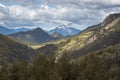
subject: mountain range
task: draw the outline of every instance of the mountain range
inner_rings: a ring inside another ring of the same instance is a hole
[[[23,32],[30,30],[26,28],[13,29],[9,29],[3,26],[0,26],[0,33],[6,35],[18,32],[23,31],[25,31]]]
[[[63,26],[57,27],[49,31],[45,31],[48,33],[51,35],[51,34],[55,33],[55,32],[60,34],[64,36],[70,36],[78,34],[81,30],[71,27],[68,27],[64,25]],[[13,29],[11,28],[12,29],[7,28],[4,26],[0,26],[0,33],[6,35],[15,33],[20,32],[25,32],[30,30],[32,29],[24,28]]]
[[[63,25],[59,27],[57,27],[47,32],[50,34],[57,32],[58,33],[62,34],[64,36],[72,36],[78,34],[81,30],[71,27],[68,27],[64,25]]]
[[[25,44],[30,44],[28,45],[35,44],[39,44],[53,40],[64,38],[66,38],[77,34],[81,31],[80,30],[70,27],[63,26],[59,27],[56,27],[56,28],[49,31],[45,31],[41,29],[37,28],[36,28],[32,30],[25,28],[13,29],[9,29],[3,26],[0,26],[0,33],[5,35],[9,35],[8,36],[12,38],[10,39],[16,40],[18,42]]]
[[[72,58],[78,58],[79,56],[87,54],[87,53],[102,49],[106,48],[113,45],[120,43],[120,36],[119,38],[120,34],[120,15],[119,13],[117,14],[111,14],[108,16],[107,17],[103,22],[97,25],[93,26],[90,27],[83,31],[77,35],[66,39],[62,39],[55,42],[56,41],[52,42],[51,42],[47,44],[42,47],[37,49],[39,52],[40,50],[42,54],[42,48],[43,50],[44,48],[44,52],[43,54],[46,53],[44,54],[48,53],[47,50],[49,48],[47,48],[45,53],[45,50],[46,46],[52,45],[56,46],[57,49],[53,50],[52,49],[53,53],[56,53],[56,59],[59,59],[62,55],[66,53]]]
[[[83,31],[76,35],[71,37],[65,38],[60,39],[58,40],[47,33],[40,28],[36,28],[36,29],[25,32],[20,32],[8,35],[8,37],[1,35],[0,36],[0,52],[2,57],[2,60],[7,53],[7,55],[9,54],[13,56],[13,57],[17,56],[18,57],[17,55],[21,56],[23,55],[26,59],[26,56],[30,55],[33,53],[38,52],[36,53],[41,53],[44,55],[49,55],[53,54],[57,60],[63,56],[65,54],[67,54],[70,58],[75,59],[80,57],[81,56],[95,51],[104,49],[109,47],[112,46],[116,45],[120,43],[120,15],[119,13],[117,14],[111,14],[101,23],[97,25],[92,26]],[[18,43],[19,42],[19,41],[24,43],[39,44],[45,42],[48,42],[46,43],[45,43],[41,45],[35,49],[34,50],[22,44]],[[29,54],[23,54],[25,53],[31,53]],[[15,56],[13,55],[11,54],[15,54]],[[49,42],[46,41],[51,41]],[[11,61],[11,56],[10,59]],[[16,42],[17,40],[18,42]],[[12,39],[9,39],[10,38]],[[55,41],[52,41],[53,40]]]
[[[58,32],[54,32],[51,34],[49,34],[40,28],[36,28],[36,29],[23,32],[19,32],[8,35],[4,35],[0,34],[0,80],[120,80],[120,28],[120,13],[115,13],[117,14],[111,14],[107,16],[105,20],[99,24],[90,27],[73,36],[65,38],[62,38],[62,36],[66,36]],[[33,43],[36,47],[37,48],[32,48]],[[44,44],[39,44],[42,43]],[[27,45],[30,44],[32,45]]]
[[[19,32],[8,35],[10,37],[13,39],[15,39],[17,41],[21,43],[28,44],[39,44],[53,40],[57,39],[53,37],[40,28],[36,28],[36,29],[24,32]]]

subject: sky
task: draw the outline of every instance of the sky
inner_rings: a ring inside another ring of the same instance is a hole
[[[105,18],[107,16],[110,14],[115,13],[120,13],[120,0],[0,0],[0,25],[4,26],[8,28],[33,28],[40,27],[45,30],[49,30],[55,28],[55,27],[59,27],[63,25],[70,27],[74,27],[82,30],[90,26],[98,24],[102,22]]]

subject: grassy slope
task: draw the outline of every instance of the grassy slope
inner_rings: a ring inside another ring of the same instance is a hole
[[[74,53],[78,53],[74,56],[76,57],[81,55],[82,54],[88,53],[89,52],[101,49],[103,49],[112,45],[114,45],[120,42],[120,36],[119,38],[120,34],[120,17],[118,18],[109,24],[109,25],[101,27],[88,39],[88,44],[89,42],[89,41],[95,39],[93,38],[97,39],[91,43],[86,45],[87,46],[83,46],[85,47],[78,50],[71,52],[73,57]]]

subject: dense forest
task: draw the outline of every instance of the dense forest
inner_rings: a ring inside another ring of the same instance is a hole
[[[19,60],[15,59],[13,63],[4,63],[3,66],[0,67],[0,80],[120,80],[120,53],[119,55],[120,49],[120,44],[117,45],[113,46],[112,46],[103,50],[100,50],[89,54],[85,56],[81,56],[80,58],[76,60],[72,60],[67,57],[67,55],[64,55],[59,61],[55,62],[55,58],[51,56],[50,57],[46,57],[42,55],[39,54],[37,57],[29,62],[27,62],[23,60]]]

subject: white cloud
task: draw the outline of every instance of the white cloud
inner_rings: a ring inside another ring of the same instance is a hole
[[[120,0],[44,0],[39,0],[39,2],[43,2],[41,3],[37,3],[38,1],[36,0],[0,0],[0,2],[6,2],[6,4],[9,4],[10,2],[14,2],[14,4],[8,6],[6,5],[0,4],[0,22],[5,24],[6,26],[11,27],[25,27],[23,26],[32,27],[39,26],[45,29],[52,28],[60,25],[61,24],[66,24],[64,25],[71,24],[78,28],[83,29],[94,24],[100,23],[108,14],[116,12],[120,12]],[[28,1],[29,5],[25,5]],[[21,4],[18,4],[19,3]]]
[[[60,4],[64,4],[68,3],[69,4],[73,4],[77,3],[78,4],[91,3],[96,3],[107,4],[111,4],[116,5],[120,4],[120,0],[46,0],[46,2],[50,3],[48,2],[53,3]]]
[[[28,7],[16,6],[11,6],[10,8],[9,6],[10,14],[11,16],[15,18],[22,19],[29,19],[30,20],[34,18],[37,13],[33,10],[29,9]]]
[[[103,0],[100,2],[105,2],[106,4],[119,5],[120,5],[120,0]]]

